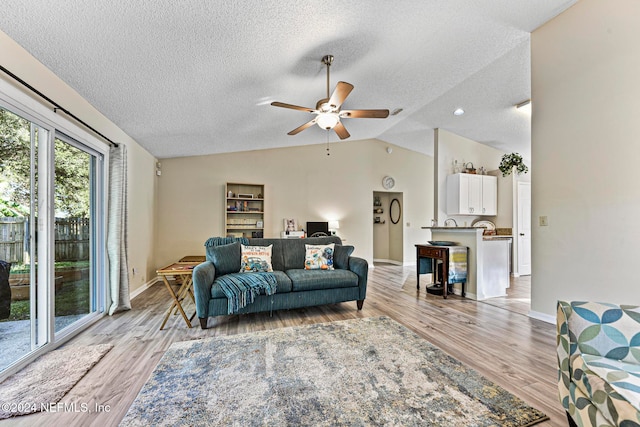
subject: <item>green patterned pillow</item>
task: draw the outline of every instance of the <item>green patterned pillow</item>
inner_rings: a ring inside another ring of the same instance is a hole
[[[572,313],[569,319],[569,329],[578,346],[580,352],[636,364],[640,363],[640,307],[591,302],[571,302]]]

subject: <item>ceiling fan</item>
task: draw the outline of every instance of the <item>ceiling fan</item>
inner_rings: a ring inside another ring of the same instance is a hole
[[[341,110],[341,106],[354,87],[352,84],[343,81],[338,82],[334,91],[330,95],[330,67],[334,58],[332,55],[325,55],[322,59],[322,63],[326,65],[327,73],[327,97],[319,100],[316,104],[315,109],[279,102],[272,102],[271,105],[274,106],[308,112],[316,115],[313,119],[308,122],[289,132],[288,135],[295,135],[313,125],[316,124],[321,128],[327,130],[333,129],[341,140],[350,137],[349,133],[341,122],[341,118],[386,118],[389,114],[389,110],[385,109],[365,110]]]

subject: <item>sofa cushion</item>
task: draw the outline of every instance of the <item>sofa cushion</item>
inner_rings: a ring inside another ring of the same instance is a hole
[[[573,374],[576,387],[582,391],[603,414],[607,418],[615,425],[620,425],[621,420],[633,420],[637,422],[638,412],[640,408],[640,365],[588,354],[576,354],[572,361]]]
[[[211,262],[213,263],[216,270],[215,273],[216,277],[227,274],[240,272],[241,262],[241,244],[235,241],[235,243],[213,247],[207,248],[208,255]]]
[[[325,270],[334,270],[334,249],[335,245],[334,243],[326,245],[313,245],[305,244],[305,270],[314,270],[318,269]]]
[[[571,302],[572,313],[568,320],[570,330],[576,338],[578,349],[581,353],[607,357],[611,359],[622,360],[632,363],[640,364],[640,307],[591,302]]]
[[[272,249],[273,245],[265,246],[248,246],[242,245],[241,264],[240,272],[269,272],[273,271],[271,260],[272,256]]]
[[[349,258],[354,251],[354,247],[349,245],[342,245],[336,244],[334,250],[334,267],[337,269],[349,269]]]
[[[271,273],[275,275],[277,281],[277,285],[276,294],[292,292],[292,283],[289,277],[284,272],[275,270]],[[211,298],[215,299],[218,298],[226,298],[226,297],[216,279],[213,284],[211,288]],[[261,290],[261,295],[265,294]],[[250,273],[244,273],[247,274],[252,274]]]
[[[358,276],[354,273],[348,270],[315,270],[294,269],[285,271],[292,283],[292,288],[293,292],[300,291],[315,290],[354,287],[358,287]]]
[[[273,249],[272,260],[273,269],[285,271],[291,269],[303,269],[305,258],[305,244],[318,244],[322,245],[332,243],[339,244],[343,243],[338,236],[329,236],[327,237],[296,239],[264,238],[253,238],[249,239],[249,243],[253,245],[260,245],[265,246],[270,244],[274,245]]]
[[[271,262],[273,270],[285,271],[284,265],[283,254],[283,240],[287,239],[279,239],[257,238],[249,238],[249,244],[256,246],[267,246],[272,245],[272,249]]]

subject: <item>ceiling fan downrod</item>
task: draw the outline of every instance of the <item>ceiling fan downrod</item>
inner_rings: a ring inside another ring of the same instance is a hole
[[[327,85],[326,83],[327,91],[327,98],[330,98],[330,66],[331,66],[334,59],[333,55],[325,55],[322,59],[322,63],[326,65],[327,71]]]

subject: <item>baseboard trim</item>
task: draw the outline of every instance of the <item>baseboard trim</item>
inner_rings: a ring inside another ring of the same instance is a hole
[[[145,283],[140,287],[135,289],[134,291],[130,292],[130,298],[131,300],[135,298],[141,294],[143,292],[148,289],[152,286],[162,280],[157,275],[156,277],[149,281]]]
[[[389,263],[395,265],[402,266],[404,265],[403,262],[395,260],[385,259],[375,259],[374,257],[373,262],[376,263],[374,262]]]
[[[556,323],[556,319],[554,316],[534,311],[529,311],[528,315],[532,318],[543,321],[547,323],[554,324]]]

